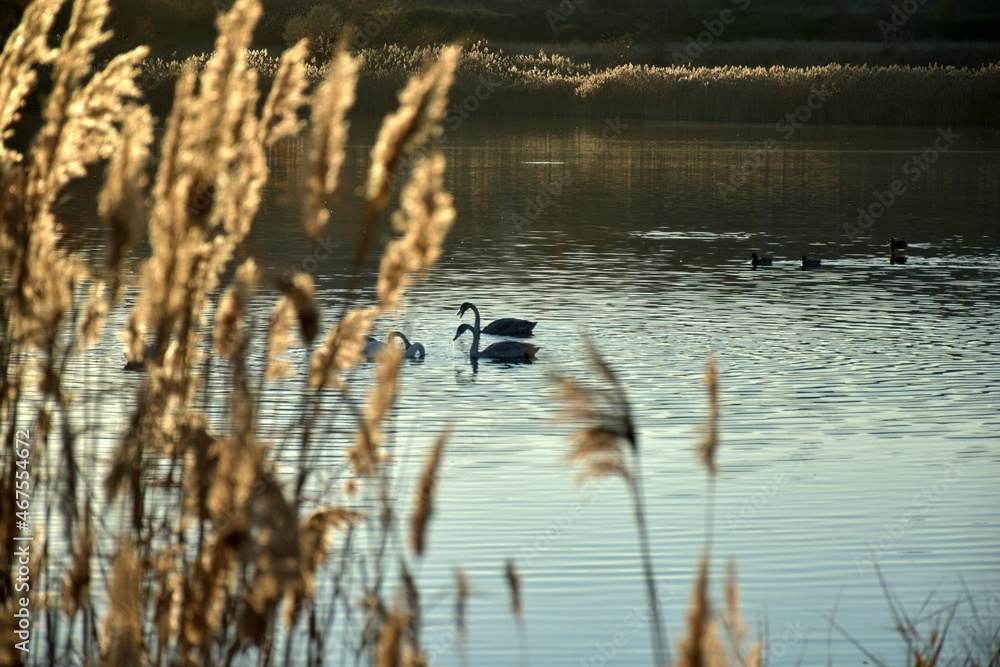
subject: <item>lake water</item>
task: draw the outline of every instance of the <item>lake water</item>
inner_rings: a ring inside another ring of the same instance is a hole
[[[427,360],[407,364],[390,433],[404,505],[434,434],[453,425],[425,559],[414,567],[427,607],[423,639],[436,664],[510,665],[521,659],[517,627],[509,613],[502,566],[513,557],[522,579],[529,661],[537,665],[651,664],[648,627],[634,620],[645,601],[635,530],[625,486],[613,480],[588,490],[573,486],[575,472],[565,465],[567,425],[554,423],[553,373],[589,376],[580,336],[590,335],[627,387],[639,433],[648,518],[670,643],[679,638],[704,535],[709,484],[692,451],[708,410],[701,378],[713,353],[721,368],[723,408],[713,543],[713,598],[721,603],[726,561],[736,561],[747,624],[770,639],[770,665],[862,664],[864,656],[828,619],[885,662],[902,664],[905,653],[872,560],[908,611],[944,609],[969,591],[982,620],[963,601],[953,623],[947,651],[1000,621],[1000,132],[954,128],[889,129],[802,127],[789,134],[770,127],[598,122],[475,122],[447,131],[441,143],[458,214],[443,255],[428,279],[409,289],[402,312],[378,322],[377,336],[397,328],[427,347]],[[357,189],[363,182],[374,124],[358,121],[327,240],[320,247],[301,232],[297,173],[305,144],[293,141],[271,154],[275,170],[250,248],[271,268],[304,267],[315,274],[326,329],[339,309],[361,224]],[[476,302],[486,322],[506,315],[537,320],[538,361],[532,364],[469,363],[469,335],[452,342],[462,301]],[[109,334],[81,384],[127,405],[139,378],[119,372],[122,346]],[[335,485],[351,423],[332,409],[322,425],[314,493]],[[265,394],[263,431],[277,441],[295,421],[299,385],[287,382]],[[452,571],[464,569],[472,589],[465,642],[454,639]],[[885,242],[892,236],[910,241],[906,266],[890,266]],[[102,413],[101,433],[110,441],[123,420],[118,405]],[[374,294],[377,257],[366,263],[362,303]],[[372,384],[370,364],[350,376],[358,397]],[[750,270],[752,251],[774,257],[774,266]],[[266,294],[255,305],[260,324],[276,298]],[[855,229],[861,207],[874,215],[869,230]],[[801,255],[823,259],[819,269],[800,270]],[[302,375],[302,352],[292,354]]]

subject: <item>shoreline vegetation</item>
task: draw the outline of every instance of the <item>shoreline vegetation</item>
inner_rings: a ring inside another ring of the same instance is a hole
[[[438,479],[447,473],[451,429],[420,434],[418,446],[401,442],[391,425],[405,358],[394,346],[377,359],[370,390],[352,387],[349,377],[378,318],[399,309],[409,285],[432,270],[457,213],[443,183],[447,163],[432,141],[443,131],[456,78],[469,77],[456,46],[442,48],[413,77],[401,79],[373,148],[360,225],[366,232],[349,267],[350,286],[337,313],[322,313],[311,274],[267,269],[237,250],[253,229],[269,173],[268,148],[305,130],[301,115],[310,117],[303,200],[303,235],[321,237],[335,196],[362,60],[338,50],[329,69],[310,73],[304,40],[272,63],[270,92],[260,90],[262,68],[248,48],[262,9],[257,0],[238,0],[218,18],[215,57],[177,72],[165,131],[157,134],[143,95],[142,47],[95,66],[95,55],[108,38],[109,0],[34,0],[0,54],[0,425],[0,664],[165,665],[371,664],[388,667],[433,665],[442,650],[421,631],[431,593],[421,589],[421,568],[433,521]],[[567,456],[586,478],[617,478],[630,492],[647,595],[639,623],[649,634],[657,664],[758,667],[769,662],[766,638],[753,642],[742,620],[735,567],[730,568],[721,605],[711,603],[710,562],[721,389],[718,369],[710,359],[704,381],[709,410],[698,454],[709,475],[705,551],[697,566],[684,628],[661,628],[661,609],[675,595],[656,574],[646,532],[639,442],[625,390],[608,362],[590,345],[588,379],[559,378],[560,416],[573,427]],[[113,332],[121,335],[129,362],[145,371],[129,376],[131,394],[114,425],[104,421],[108,393],[77,378],[79,357]],[[104,173],[98,203],[108,240],[105,258],[87,257],[58,219],[58,202],[70,183],[96,170]],[[886,593],[908,665],[981,664],[978,645],[943,654],[950,618],[934,614],[909,619]],[[382,249],[374,303],[359,303],[359,285],[376,224],[390,218],[396,232]],[[518,563],[498,559],[526,665],[531,611],[523,609]],[[468,597],[475,586],[456,568],[453,636],[464,643]],[[31,128],[21,113],[43,67],[51,73],[38,128]],[[152,253],[134,275],[125,264],[146,231]],[[416,484],[399,460],[426,453]],[[262,395],[279,390],[294,410],[275,411]],[[71,12],[66,31],[55,37],[52,23],[62,8]],[[288,351],[304,348],[307,360],[294,374]],[[271,307],[266,322],[254,320],[261,299]],[[334,451],[344,454],[339,466],[319,457]],[[105,330],[109,321],[125,321],[122,331]],[[993,656],[993,633],[983,643]],[[260,353],[264,368],[247,360]]]
[[[808,67],[770,67],[726,66],[714,67],[623,65],[600,68],[574,58],[539,51],[535,54],[509,54],[478,42],[463,50],[451,94],[450,122],[469,117],[526,116],[578,118],[615,118],[740,123],[776,123],[788,119],[818,124],[867,125],[1000,126],[1000,63],[968,68],[945,66],[881,66],[832,64]],[[443,47],[409,49],[391,45],[358,51],[359,73],[357,101],[352,113],[383,115],[394,107],[397,90]],[[187,62],[203,68],[211,57],[205,54],[184,60],[144,59],[139,81],[155,114],[170,109],[175,80]],[[249,67],[258,73],[266,89],[277,72],[278,59],[262,49],[248,53]],[[311,61],[305,68],[308,82],[322,81],[328,66]]]

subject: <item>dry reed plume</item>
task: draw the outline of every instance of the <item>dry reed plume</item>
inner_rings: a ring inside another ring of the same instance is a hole
[[[300,470],[290,488],[257,422],[263,382],[291,373],[284,357],[294,327],[308,349],[320,332],[321,315],[312,277],[301,273],[267,279],[252,256],[244,260],[212,308],[225,268],[252,228],[268,172],[266,149],[300,132],[299,110],[310,105],[313,131],[307,178],[307,232],[316,235],[326,221],[326,202],[334,196],[348,128],[344,117],[354,97],[357,62],[342,52],[321,86],[308,97],[307,44],[300,43],[284,54],[271,74],[275,80],[263,105],[248,45],[261,10],[256,0],[239,0],[217,20],[219,36],[212,56],[180,68],[152,185],[146,175],[153,142],[152,117],[135,82],[144,48],[115,57],[93,72],[94,52],[106,41],[107,0],[77,0],[59,45],[47,45],[59,0],[40,0],[30,6],[0,57],[0,137],[19,129],[20,109],[35,87],[39,66],[51,66],[53,86],[44,101],[41,125],[26,155],[0,143],[2,289],[2,407],[6,452],[14,449],[15,425],[31,419],[37,466],[53,451],[66,475],[36,478],[37,491],[62,494],[62,523],[73,556],[67,566],[31,561],[43,587],[32,600],[48,658],[59,663],[74,655],[108,664],[220,664],[250,654],[262,663],[317,659],[326,652],[326,628],[340,608],[350,616],[356,592],[370,598],[369,635],[354,638],[357,652],[396,664],[420,664],[418,585],[401,563],[408,601],[400,612],[381,612],[393,520],[381,431],[394,403],[399,360],[386,354],[367,406],[359,411],[336,374],[356,363],[360,344],[376,316],[397,305],[411,275],[425,273],[437,258],[454,214],[443,184],[444,159],[432,153],[403,187],[390,275],[380,277],[380,304],[348,310],[312,356],[308,418],[301,423]],[[92,455],[77,448],[79,437],[60,381],[70,353],[99,338],[104,321],[127,288],[126,263],[147,218],[151,255],[140,269],[138,298],[123,332],[129,359],[147,364],[133,413],[103,476],[110,522],[96,520],[89,509],[98,499],[94,476],[77,474]],[[353,506],[321,503],[304,496],[318,394],[329,383],[344,389],[343,403],[358,419],[353,476],[373,475],[382,509],[378,523]],[[458,50],[452,49],[407,87],[376,151],[373,173],[385,175],[439,131]],[[110,232],[105,265],[94,270],[64,246],[53,206],[67,183],[106,161],[98,205]],[[250,305],[262,283],[282,292],[266,330],[266,375],[255,380],[247,362],[255,330]],[[382,545],[370,572],[376,583],[355,589],[350,542],[358,525],[381,535]],[[13,572],[14,456],[4,458],[0,497],[3,573]],[[226,423],[211,423],[207,381],[212,362],[229,367]],[[429,519],[435,464],[422,483],[424,502],[414,515],[422,534]],[[12,612],[3,615],[0,662],[15,663],[23,658],[8,640]],[[281,622],[290,633],[305,630],[304,656],[290,639],[275,648]],[[320,573],[337,592],[332,601],[316,604]],[[55,640],[59,621],[72,628],[63,645]],[[369,211],[380,212],[390,202],[388,187]],[[0,608],[11,612],[13,600],[4,588]],[[113,555],[95,535],[116,538]],[[47,522],[34,543],[43,546]],[[433,450],[440,461],[443,436]]]
[[[560,391],[558,397],[563,407],[562,419],[577,425],[578,429],[571,434],[570,462],[584,465],[580,478],[613,476],[624,480],[629,491],[639,540],[639,546],[652,628],[651,639],[655,665],[670,664],[670,653],[661,616],[645,514],[640,465],[640,448],[627,397],[623,386],[610,366],[601,356],[588,336],[585,340],[585,349],[590,366],[600,381],[600,386],[588,386],[568,377],[557,377]]]
[[[728,667],[733,664],[742,667],[760,667],[763,663],[762,642],[754,642],[747,651],[744,647],[748,632],[741,618],[739,592],[734,564],[730,562],[725,591],[725,608],[720,618],[713,613],[709,594],[711,543],[713,524],[715,481],[718,474],[715,457],[719,442],[718,424],[721,415],[720,374],[715,357],[710,357],[706,366],[704,381],[709,404],[709,414],[696,454],[709,475],[711,487],[706,516],[706,545],[700,560],[696,579],[687,613],[686,633],[680,638],[678,649],[678,667]],[[723,634],[727,640],[727,644],[723,644]]]
[[[437,483],[438,471],[443,454],[445,446],[450,436],[450,432],[444,432],[437,438],[427,459],[420,477],[415,502],[415,508],[411,516],[410,527],[410,546],[414,553],[419,556],[424,555],[426,529],[433,510],[433,499]]]
[[[607,362],[601,357],[590,340],[586,339],[587,356],[595,376],[601,380],[600,385],[587,385],[568,377],[558,377],[560,402],[563,406],[562,419],[577,426],[570,436],[571,448],[568,460],[583,466],[581,477],[619,476],[626,482],[632,498],[647,590],[647,605],[651,613],[654,665],[668,665],[671,660],[662,629],[642,500],[638,439],[622,384]],[[726,588],[726,607],[721,620],[713,615],[708,593],[710,550],[707,546],[699,565],[697,578],[688,608],[686,631],[678,643],[678,667],[749,667],[762,665],[762,645],[756,642],[747,651],[743,647],[748,633],[742,622],[739,609],[739,595],[734,566],[730,565],[730,573]],[[715,456],[719,441],[718,426],[721,413],[719,370],[715,358],[710,358],[706,367],[705,384],[709,400],[709,417],[696,453],[714,482],[717,473]],[[711,533],[711,512],[706,523],[706,532]],[[724,633],[728,641],[728,647],[721,642]]]

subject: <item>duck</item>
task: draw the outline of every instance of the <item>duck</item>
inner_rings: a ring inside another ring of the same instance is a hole
[[[889,240],[889,244],[890,250],[897,249],[904,249],[908,247],[908,242],[904,240],[899,240],[893,237]]]
[[[476,306],[470,302],[465,302],[461,306],[457,314],[459,318],[463,317],[466,311],[471,309],[475,315],[475,329],[487,334],[503,336],[526,337],[533,335],[533,328],[536,326],[537,322],[514,318],[501,318],[490,323],[484,328],[480,328],[480,314]]]
[[[810,259],[803,255],[801,259],[801,265],[802,269],[820,267],[822,263],[820,259]]]
[[[149,343],[144,347],[142,359],[137,360],[133,360],[128,357],[127,353],[125,354],[126,362],[122,370],[134,372],[138,372],[145,371],[148,365],[150,360],[155,358],[156,354],[156,347],[155,343]]]
[[[769,257],[758,257],[757,253],[751,253],[751,260],[752,268],[755,269],[759,266],[772,266],[773,259]]]
[[[896,255],[893,251],[890,255],[890,264],[894,265],[897,264],[905,264],[907,261],[907,256],[901,255]]]
[[[426,355],[426,351],[424,345],[418,342],[411,344],[407,337],[402,333],[394,330],[389,337],[389,342],[397,338],[400,339],[404,346],[404,358],[412,359],[417,358],[424,358]]]
[[[518,341],[507,340],[494,343],[482,350],[479,350],[480,330],[467,323],[463,323],[458,328],[453,340],[457,340],[466,330],[473,333],[473,341],[469,353],[471,359],[489,358],[513,361],[534,359],[540,348],[535,345]]]

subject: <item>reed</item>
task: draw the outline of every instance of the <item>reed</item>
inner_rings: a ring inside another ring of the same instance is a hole
[[[274,65],[271,91],[261,104],[259,58],[247,50],[261,8],[255,0],[240,0],[218,20],[219,37],[212,57],[179,66],[153,183],[146,169],[153,150],[152,113],[140,100],[140,48],[93,69],[96,51],[106,40],[107,0],[78,0],[72,7],[70,26],[57,47],[47,46],[59,1],[43,0],[32,5],[0,55],[0,136],[19,131],[19,113],[38,81],[39,66],[51,66],[52,88],[45,98],[42,124],[25,154],[0,144],[0,176],[4,189],[0,236],[2,255],[2,412],[5,426],[2,489],[3,572],[14,573],[14,455],[15,425],[31,420],[38,447],[31,463],[46,471],[51,450],[68,474],[34,476],[36,497],[63,497],[58,518],[49,512],[35,537],[40,546],[57,524],[73,556],[65,566],[32,561],[38,575],[31,613],[42,619],[44,661],[80,660],[110,664],[219,664],[249,653],[265,664],[279,656],[289,663],[325,654],[326,633],[339,607],[349,616],[356,593],[369,598],[368,633],[351,639],[359,654],[419,662],[419,625],[399,636],[400,620],[417,618],[417,587],[403,562],[400,581],[408,581],[410,603],[405,609],[386,613],[381,582],[388,577],[395,512],[391,506],[382,427],[392,408],[400,360],[388,358],[379,365],[379,380],[362,409],[336,375],[357,361],[357,345],[376,315],[397,306],[408,283],[432,267],[454,215],[443,185],[444,160],[431,150],[402,184],[397,230],[379,305],[350,309],[312,355],[310,379],[301,395],[311,417],[300,422],[299,470],[288,486],[258,423],[262,387],[289,372],[283,358],[296,325],[301,342],[310,350],[322,324],[311,275],[267,276],[251,256],[241,263],[224,291],[221,282],[235,250],[252,229],[267,171],[264,149],[300,132],[300,109],[310,106],[313,130],[306,233],[322,229],[346,139],[345,113],[354,96],[356,61],[344,52],[314,95],[307,96],[306,44],[296,45]],[[123,333],[130,359],[142,359],[151,340],[153,352],[126,429],[104,474],[104,500],[93,475],[78,475],[90,455],[73,446],[93,424],[77,425],[61,383],[68,356],[96,338],[127,285],[123,267],[147,217],[152,254],[139,271],[139,295]],[[318,504],[304,498],[319,393],[342,392],[344,407],[358,419],[351,485],[369,487],[383,505],[374,522],[350,503]],[[373,173],[382,178],[439,131],[457,48],[413,80],[387,130]],[[110,228],[110,251],[103,265],[91,267],[68,249],[52,208],[66,184],[107,160],[98,209]],[[280,292],[266,334],[267,371],[253,378],[246,361],[254,330],[248,303],[272,286]],[[369,574],[359,578],[347,554],[357,525],[375,532],[383,544]],[[206,409],[213,401],[207,382],[212,363],[228,367],[227,423],[210,427]],[[332,558],[339,563],[333,587],[352,579],[370,582],[343,590],[326,604],[316,604],[316,579]],[[4,587],[0,663],[17,664],[25,656],[10,643],[14,599]],[[422,553],[437,466],[429,464],[413,525]],[[289,639],[274,653],[280,628],[305,630],[304,657]],[[94,518],[95,502],[125,520],[117,527]],[[391,190],[384,187],[372,209],[374,216],[391,203]],[[440,461],[443,435],[431,461]]]
[[[587,386],[569,377],[558,377],[560,403],[564,406],[563,418],[581,426],[571,437],[572,445],[569,461],[583,465],[579,479],[611,477],[619,477],[625,482],[630,494],[639,542],[640,555],[652,628],[651,639],[655,665],[665,665],[671,662],[670,653],[662,620],[646,520],[641,482],[640,451],[637,432],[634,427],[628,400],[622,385],[608,363],[601,357],[590,338],[585,343],[588,361],[601,383],[600,387]]]
[[[456,67],[452,98],[461,101],[483,94],[483,81],[489,82],[489,94],[473,112],[479,117],[522,115],[592,118],[612,117],[739,123],[776,123],[805,104],[816,90],[830,96],[810,117],[811,123],[842,124],[993,126],[1000,122],[1000,66],[992,60],[973,66],[871,64],[867,59],[855,64],[832,64],[833,58],[811,65],[706,65],[702,63],[656,66],[625,61],[602,65],[540,50],[532,54],[503,51],[480,41],[465,49]],[[430,57],[440,52],[440,47],[409,48],[389,45],[358,51],[358,100],[356,112],[386,114],[395,105],[395,92]],[[179,76],[182,63],[150,59],[148,79]],[[262,78],[271,80],[279,68],[278,60],[259,50],[252,62]],[[306,69],[309,81],[319,84],[330,67],[311,65]],[[190,58],[191,65],[203,67],[205,57]]]

